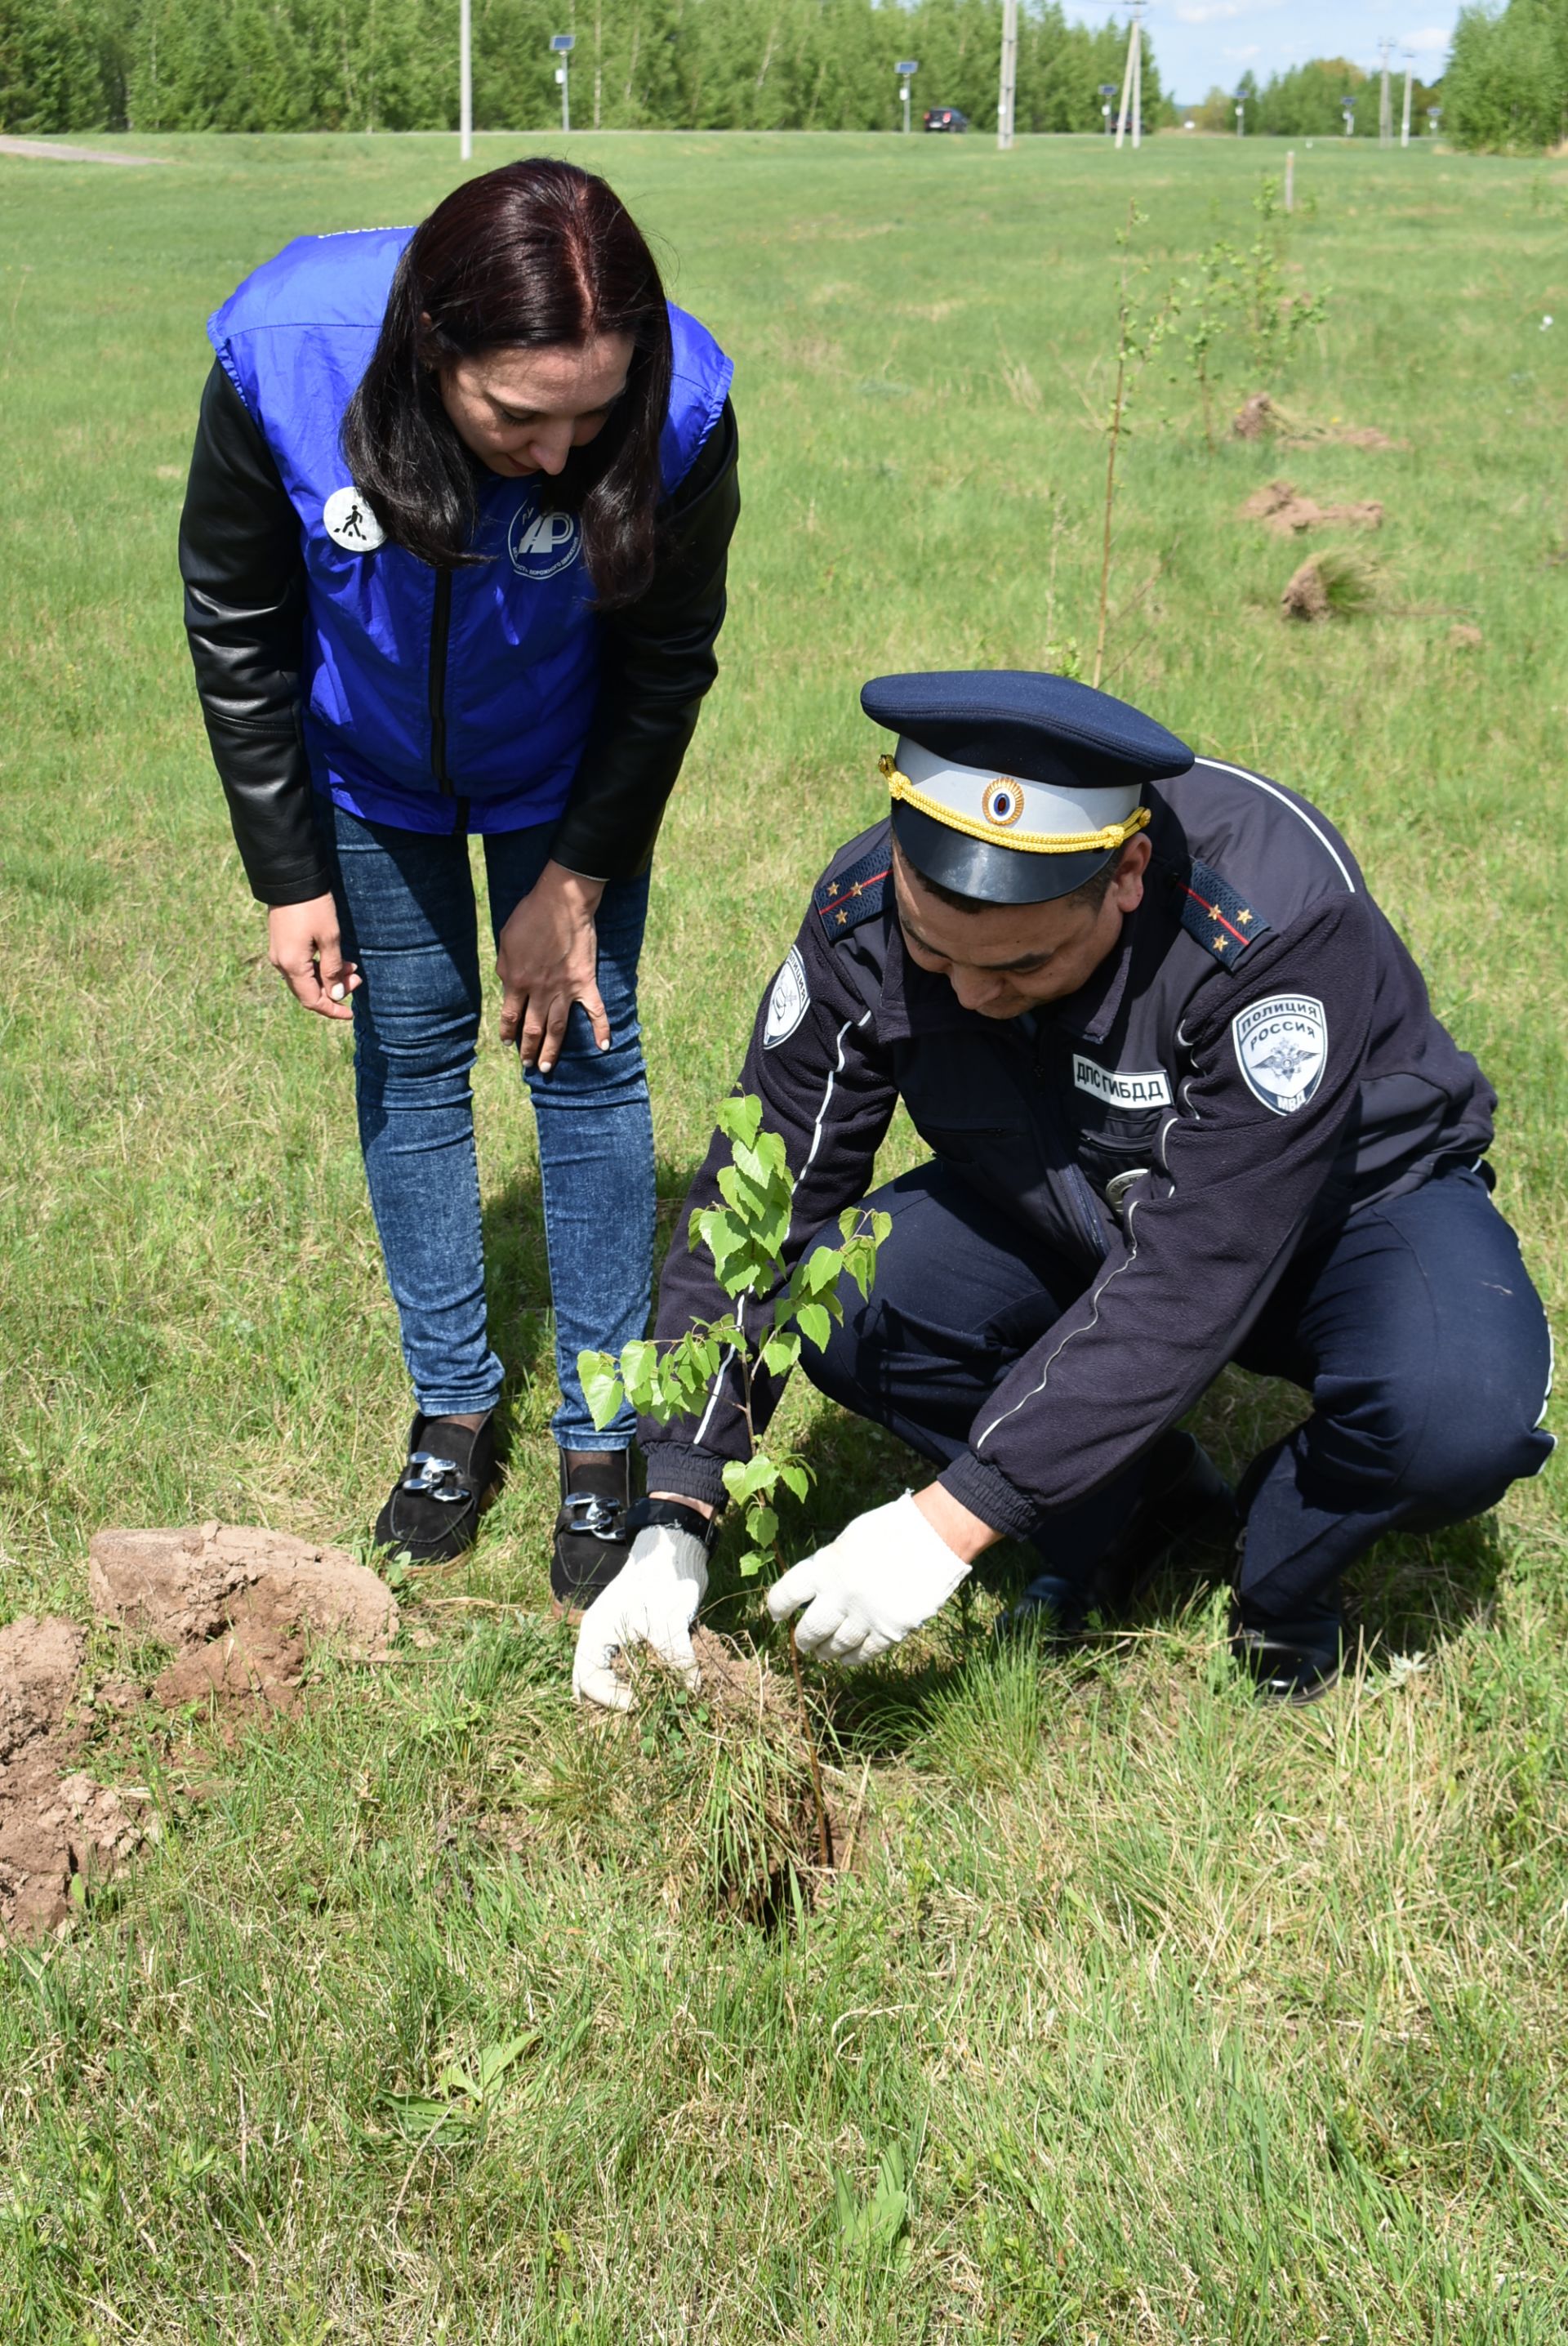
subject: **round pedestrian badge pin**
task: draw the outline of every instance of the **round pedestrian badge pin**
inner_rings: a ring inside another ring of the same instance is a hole
[[[1326,1015],[1321,1002],[1313,997],[1278,994],[1248,1005],[1232,1019],[1232,1033],[1238,1065],[1248,1087],[1266,1107],[1281,1116],[1296,1113],[1308,1102],[1319,1089],[1326,1066],[1328,1045]]]
[[[386,536],[364,496],[351,484],[335,490],[325,502],[322,516],[323,525],[331,542],[351,552],[368,553],[383,545]]]

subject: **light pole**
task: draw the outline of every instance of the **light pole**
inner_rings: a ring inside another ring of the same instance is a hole
[[[472,41],[471,0],[460,0],[460,157],[464,161],[471,159],[473,148],[472,89]]]
[[[561,89],[562,97],[562,126],[564,133],[570,133],[569,87],[568,58],[575,46],[575,36],[558,34],[551,36],[550,49],[561,61],[555,67],[555,79]]]
[[[1102,114],[1106,135],[1110,136],[1112,109],[1111,101],[1117,97],[1117,84],[1102,84],[1097,87],[1102,99]]]
[[[1011,150],[1014,142],[1014,120],[1018,34],[1018,0],[1003,0],[1003,17],[1000,68],[997,142],[999,152]]]
[[[1141,22],[1144,0],[1132,0],[1128,49],[1118,114],[1115,144],[1119,152],[1129,119],[1129,102],[1131,108],[1132,144],[1135,149],[1141,145]]]
[[[1379,134],[1380,145],[1386,148],[1392,146],[1392,121],[1390,88],[1390,59],[1393,45],[1386,36],[1380,44],[1380,66]]]
[[[1353,95],[1347,95],[1341,97],[1340,103],[1344,122],[1344,136],[1348,138],[1353,136],[1354,127],[1354,113],[1356,101]]]
[[[1237,134],[1239,138],[1245,136],[1245,100],[1238,98],[1236,103],[1235,109],[1237,128]]]
[[[1443,109],[1441,105],[1431,106],[1426,109],[1430,127],[1430,134],[1435,140],[1440,135],[1441,120]]]
[[[1401,122],[1400,145],[1403,149],[1410,145],[1414,52],[1408,48],[1403,52],[1406,65]]]
[[[900,93],[902,108],[902,133],[907,136],[911,129],[911,82],[919,66],[919,60],[903,60],[896,63],[895,71],[901,82]]]

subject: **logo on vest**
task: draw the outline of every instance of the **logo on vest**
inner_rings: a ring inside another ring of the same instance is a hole
[[[789,1039],[801,1024],[810,1002],[801,954],[797,947],[792,947],[778,975],[769,1000],[764,1029],[763,1048],[771,1050]]]
[[[325,502],[321,519],[327,534],[333,543],[350,552],[368,553],[382,546],[386,536],[365,498],[351,484],[335,490]]]
[[[578,557],[582,536],[575,515],[555,511],[541,512],[530,503],[518,507],[508,531],[508,550],[514,568],[519,575],[541,582],[568,568]]]
[[[1253,1004],[1235,1015],[1232,1032],[1239,1068],[1250,1090],[1264,1106],[1280,1116],[1292,1114],[1305,1106],[1319,1089],[1327,1064],[1327,1022],[1322,1004],[1316,998],[1281,994]]]
[[[1118,1108],[1135,1109],[1170,1106],[1172,1097],[1168,1079],[1162,1069],[1141,1072],[1106,1069],[1081,1055],[1074,1055],[1073,1066],[1074,1086]]]

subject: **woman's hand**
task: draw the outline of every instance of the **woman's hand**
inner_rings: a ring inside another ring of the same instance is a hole
[[[269,958],[302,1005],[330,1019],[341,1020],[353,1016],[348,997],[362,982],[355,964],[343,961],[337,910],[331,893],[301,903],[271,908],[269,913]]]
[[[595,918],[605,883],[579,876],[551,862],[501,929],[496,967],[504,987],[499,1033],[504,1042],[518,1041],[524,1065],[547,1076],[557,1061],[573,1003],[583,1004],[600,1050],[608,1048],[611,1039],[609,1023],[596,983],[596,934]]]

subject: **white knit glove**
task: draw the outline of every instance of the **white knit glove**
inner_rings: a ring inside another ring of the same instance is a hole
[[[688,1688],[699,1684],[689,1629],[708,1587],[708,1566],[702,1540],[670,1525],[653,1525],[639,1531],[626,1566],[586,1609],[581,1621],[573,1669],[573,1692],[577,1698],[607,1708],[627,1710],[633,1707],[633,1694],[610,1668],[614,1656],[645,1643],[663,1664],[679,1673]]]
[[[935,1614],[972,1568],[949,1547],[906,1491],[900,1499],[854,1518],[835,1541],[784,1575],[768,1592],[769,1610],[779,1622],[799,1605],[808,1606],[795,1631],[799,1650],[849,1667],[863,1664],[883,1653]]]

